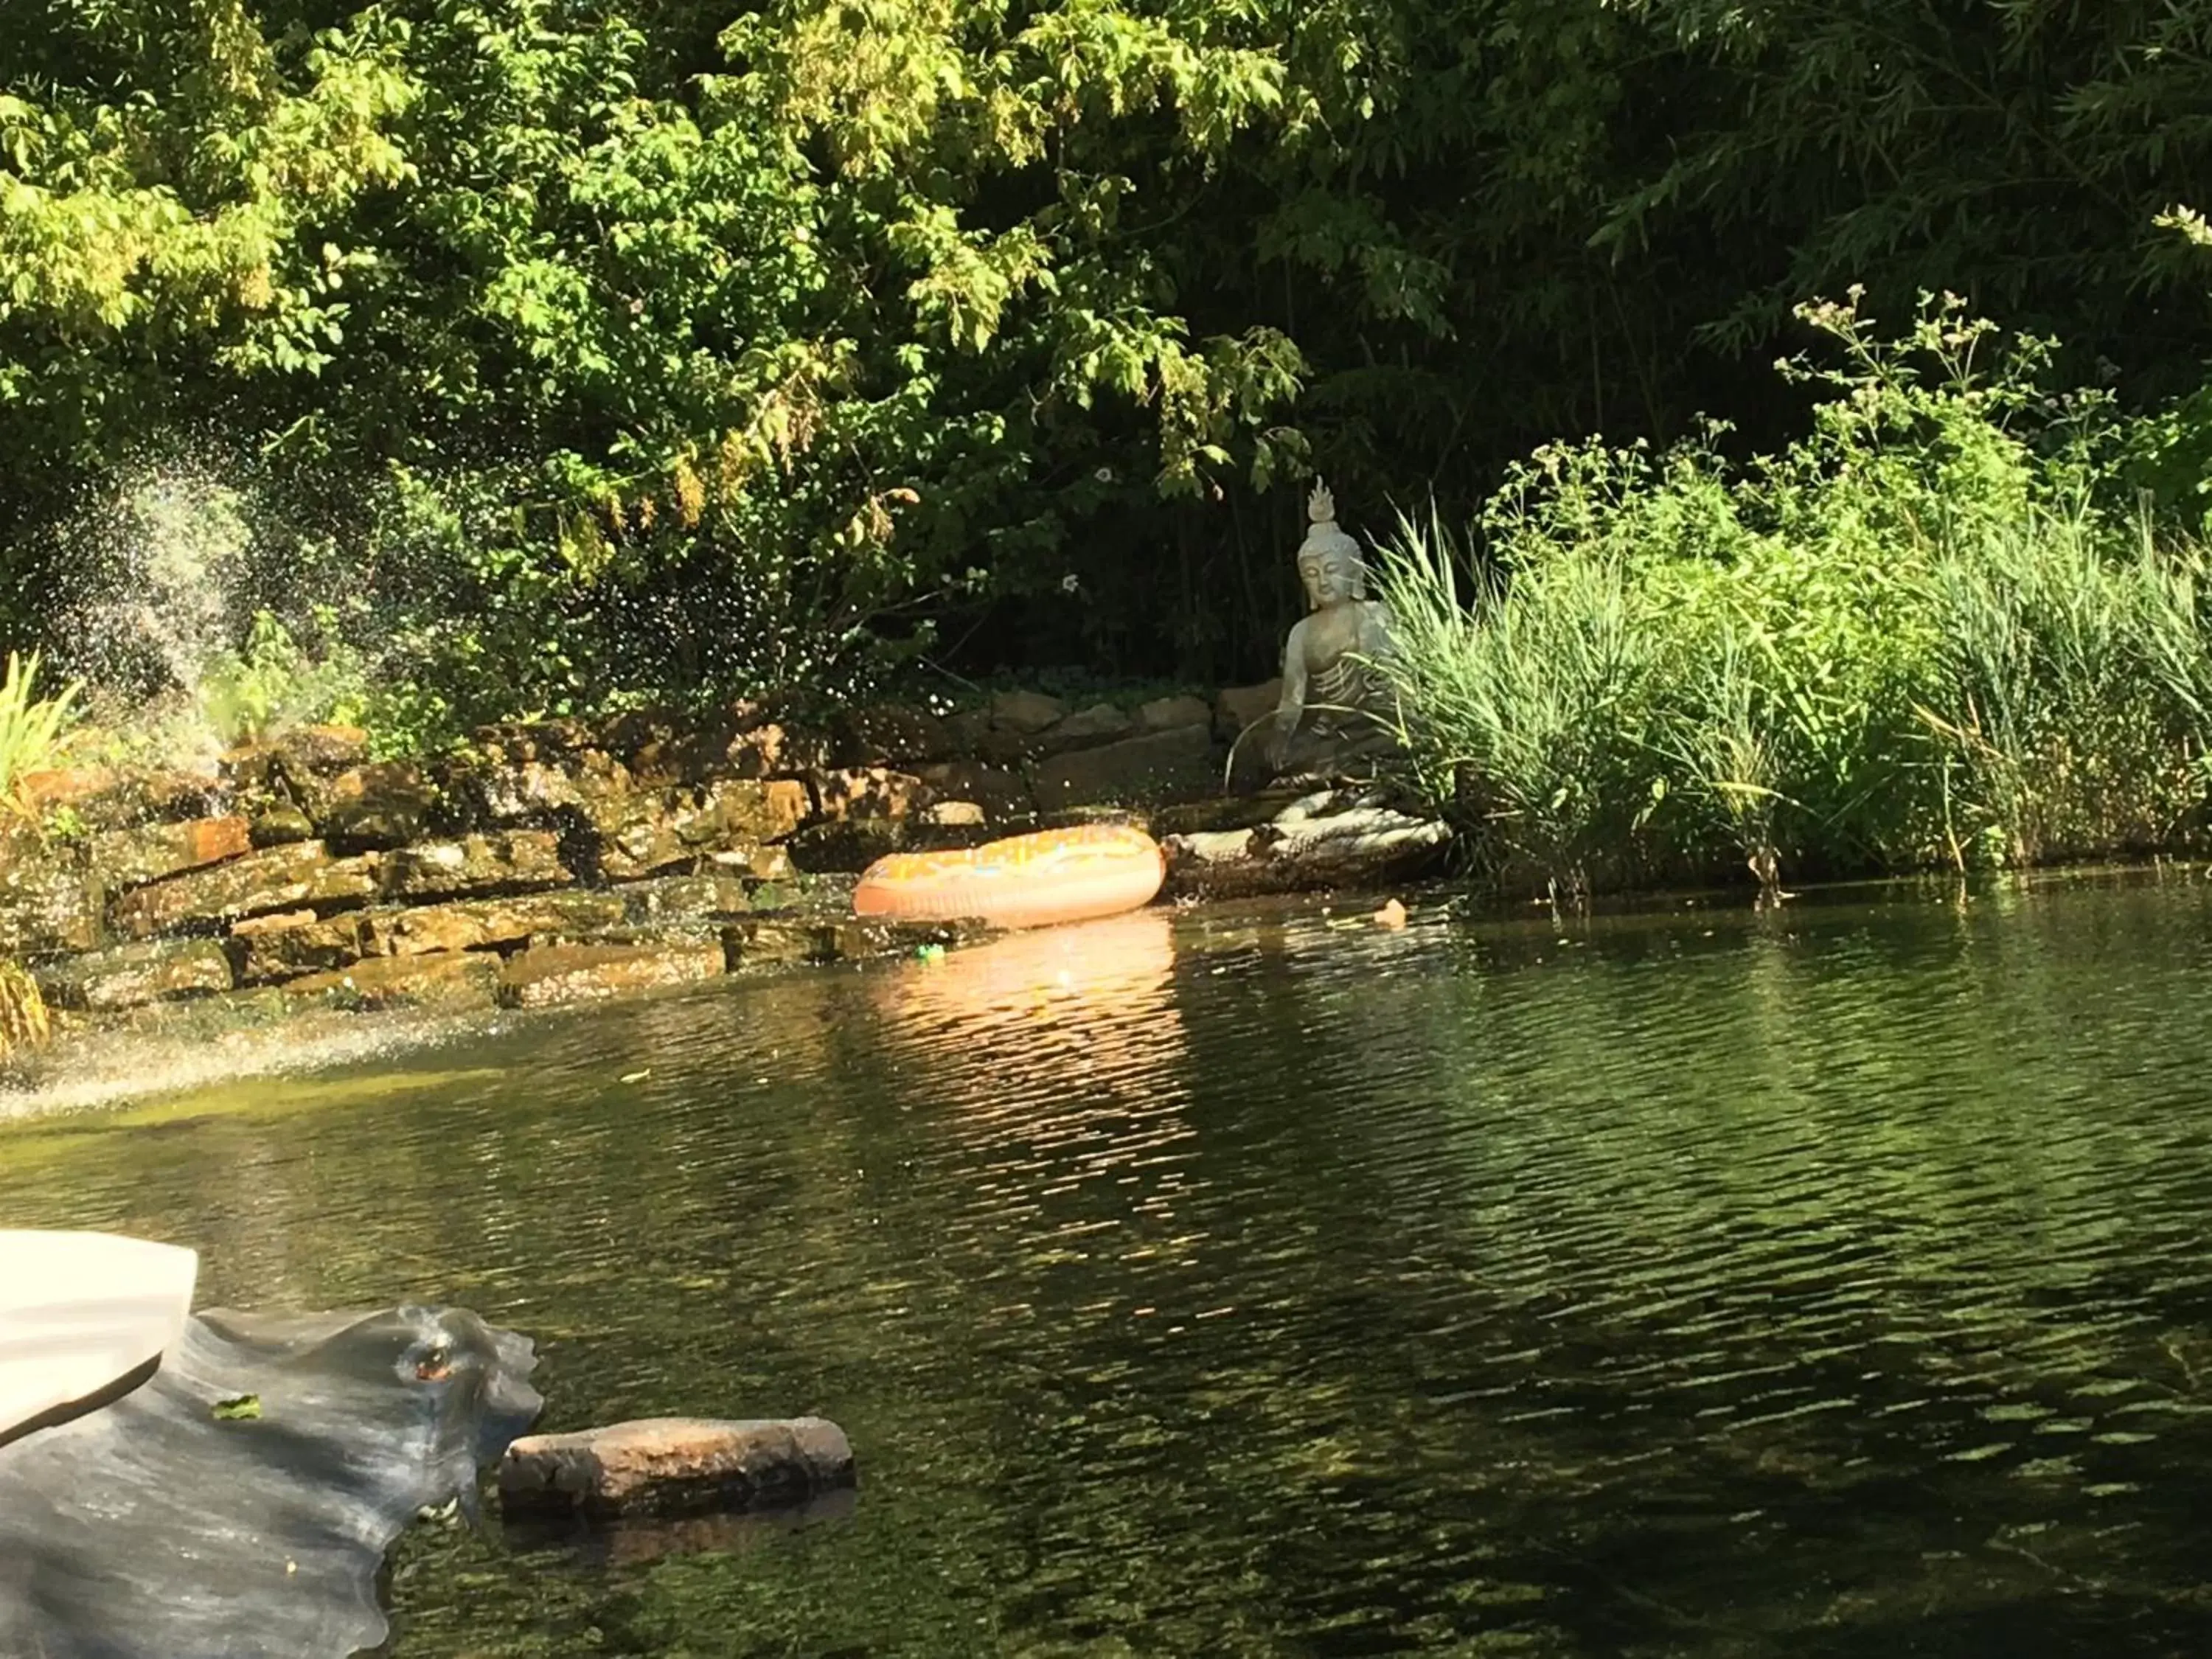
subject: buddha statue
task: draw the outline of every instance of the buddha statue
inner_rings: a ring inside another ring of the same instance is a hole
[[[1310,612],[1292,627],[1285,647],[1281,694],[1267,757],[1278,773],[1322,771],[1391,747],[1389,689],[1376,665],[1392,652],[1387,606],[1366,597],[1365,563],[1358,543],[1335,523],[1334,499],[1326,486],[1317,484],[1309,501],[1310,530],[1297,555]]]

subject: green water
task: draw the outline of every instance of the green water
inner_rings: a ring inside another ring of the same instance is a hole
[[[1802,899],[1778,918],[1681,907],[1565,929],[1541,920],[1340,926],[1316,909],[1142,915],[925,963],[720,986],[669,1000],[526,1020],[384,1064],[191,1096],[150,1114],[81,1116],[0,1135],[0,1224],[93,1224],[193,1243],[205,1253],[204,1299],[264,1306],[458,1301],[539,1339],[550,1428],[641,1415],[827,1413],[849,1431],[864,1480],[851,1512],[605,1559],[426,1526],[396,1564],[397,1659],[467,1655],[2003,1655],[2212,1653],[2212,1021],[2206,1018],[2212,888],[2172,879]]]

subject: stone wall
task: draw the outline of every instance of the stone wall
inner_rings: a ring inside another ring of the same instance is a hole
[[[50,1002],[67,1016],[114,1016],[151,1005],[223,996],[381,1006],[533,1006],[799,962],[836,960],[957,940],[959,929],[859,922],[849,915],[852,875],[886,850],[959,844],[1115,808],[1217,836],[1221,809],[1257,825],[1269,809],[1223,800],[1223,765],[1235,735],[1273,705],[1274,687],[1143,703],[1073,707],[1032,692],[1012,692],[950,718],[902,706],[861,708],[814,724],[746,703],[702,722],[634,714],[594,727],[565,720],[485,728],[465,750],[430,762],[370,761],[360,732],[310,727],[226,755],[210,775],[86,770],[33,775],[25,788],[41,820],[0,836],[0,954],[27,961]]]

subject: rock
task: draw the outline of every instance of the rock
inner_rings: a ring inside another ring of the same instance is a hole
[[[1279,787],[1253,794],[1214,797],[1164,805],[1152,815],[1150,829],[1156,836],[1232,830],[1249,830],[1271,820],[1312,793],[1303,787]]]
[[[477,748],[502,754],[514,760],[568,756],[592,746],[593,734],[579,720],[557,719],[535,721],[499,723],[477,728],[471,737]]]
[[[129,772],[123,775],[115,790],[90,802],[94,810],[84,812],[87,820],[111,827],[126,827],[131,823],[210,816],[221,812],[225,792],[216,771],[167,768]]]
[[[1259,685],[1220,690],[1214,702],[1214,734],[1224,742],[1234,742],[1247,728],[1277,708],[1283,690],[1280,677]]]
[[[817,820],[834,823],[856,818],[903,818],[928,803],[934,793],[917,776],[882,768],[822,771],[810,779],[816,795]]]
[[[797,872],[785,846],[778,845],[711,854],[707,860],[710,867],[732,872],[740,872],[761,882],[787,879]]]
[[[641,751],[706,730],[701,720],[676,708],[648,707],[627,710],[600,724],[597,735],[599,745],[629,762]],[[735,723],[750,722],[760,718],[757,705],[741,700],[707,720],[714,726],[733,729]]]
[[[1208,726],[1213,719],[1213,710],[1206,700],[1194,696],[1182,695],[1151,700],[1139,706],[1135,714],[1135,725],[1143,732],[1169,731],[1188,726]]]
[[[854,817],[812,824],[785,842],[791,859],[799,871],[814,874],[841,872],[857,874],[877,859],[896,852],[925,851],[972,846],[992,838],[994,833],[983,821],[968,824],[940,823],[920,813],[897,817]]]
[[[1034,736],[1060,722],[1068,715],[1066,705],[1056,698],[1030,690],[1009,690],[994,695],[988,706],[991,728],[1024,736]]]
[[[364,919],[359,913],[344,913],[325,919],[309,909],[245,919],[233,924],[230,932],[240,984],[270,983],[347,967],[364,955]]]
[[[1416,878],[1440,862],[1451,838],[1449,827],[1345,792],[1330,791],[1295,804],[1269,823],[1248,830],[1200,831],[1164,838],[1169,871],[1163,890],[1171,896],[1244,896],[1339,886],[1372,886]]]
[[[410,763],[393,761],[358,767],[337,775],[317,797],[308,809],[323,836],[335,851],[349,852],[398,848],[422,836],[431,828],[440,801],[439,792],[421,768]]]
[[[805,822],[812,809],[805,787],[795,779],[786,778],[763,781],[733,780],[711,786],[709,807],[731,832],[763,843],[773,842],[787,836]]]
[[[17,785],[27,806],[39,816],[64,809],[85,824],[93,828],[125,829],[155,820],[206,816],[217,812],[218,779],[209,775],[165,769],[123,772],[95,765],[27,773]]]
[[[842,769],[903,768],[943,757],[951,752],[951,738],[945,721],[932,713],[903,705],[884,703],[850,711],[838,720],[833,747],[834,764]]]
[[[926,948],[957,948],[992,934],[993,930],[979,920],[890,921],[879,918],[848,918],[830,925],[827,955],[831,960],[856,961],[908,955]]]
[[[799,872],[784,881],[769,884],[757,890],[752,896],[752,911],[757,915],[801,915],[831,921],[848,919],[853,915],[852,902],[858,878],[857,872]]]
[[[491,758],[457,769],[448,780],[447,790],[467,803],[465,812],[470,820],[483,827],[542,826],[562,809],[580,806],[586,797],[577,775],[582,772],[607,793],[620,793],[629,787],[629,775],[620,763],[596,750],[574,758],[569,766],[536,757],[519,759]]]
[[[736,852],[750,857],[757,848],[788,836],[811,815],[812,805],[806,786],[794,778],[768,781],[724,780],[702,787],[641,793],[603,804],[604,811],[594,810],[593,823],[599,834],[600,873],[612,881],[635,879],[682,865],[697,863],[717,854]]]
[[[422,901],[568,885],[575,878],[562,860],[557,836],[547,830],[514,830],[408,846],[384,854],[381,889],[385,897]]]
[[[109,908],[115,927],[130,937],[141,938],[260,915],[305,908],[322,908],[360,902],[377,893],[380,854],[373,853],[335,860],[321,841],[254,850],[227,862],[184,872],[134,889],[118,896]]]
[[[501,964],[490,952],[457,952],[366,958],[343,969],[290,980],[281,988],[289,1000],[321,1000],[340,1007],[367,1012],[398,1008],[434,1009],[447,1012],[486,1008],[495,1003]]]
[[[959,800],[938,801],[924,811],[924,820],[935,827],[981,827],[987,822],[984,808],[978,803]]]
[[[106,887],[84,858],[82,847],[52,847],[34,829],[0,829],[0,956],[36,956],[50,952],[91,950],[103,942]]]
[[[780,915],[734,924],[723,929],[723,945],[731,972],[767,967],[787,967],[833,961],[836,952],[835,923]]]
[[[989,707],[963,708],[945,717],[945,723],[951,755],[955,757],[973,757],[978,753],[993,729]]]
[[[1133,726],[1127,713],[1109,703],[1102,702],[1071,714],[1036,736],[1040,752],[1053,753],[1106,742],[1128,735]]]
[[[785,842],[787,849],[798,870],[808,873],[848,872],[856,875],[878,859],[895,853],[915,849],[918,820],[884,817],[858,817],[808,826]],[[969,833],[957,830],[942,830],[931,828],[931,836]]]
[[[39,769],[23,774],[15,783],[18,799],[34,818],[56,807],[65,807],[82,816],[93,803],[116,790],[120,781],[117,773],[103,766]]]
[[[955,948],[993,935],[993,930],[975,921],[895,921],[851,915],[849,885],[838,882],[799,896],[788,908],[731,924],[723,929],[722,937],[732,972],[760,967],[781,967],[908,955],[925,947]]]
[[[1036,813],[1036,803],[1019,770],[971,759],[960,759],[924,765],[916,774],[937,798],[975,802],[989,818],[995,821],[1025,818]]]
[[[234,798],[258,799],[268,797],[284,788],[284,769],[282,757],[275,749],[252,741],[224,751],[216,757],[216,774]]]
[[[1097,747],[1072,750],[1036,763],[1030,770],[1030,782],[1040,810],[1049,813],[1066,806],[1147,801],[1203,793],[1219,786],[1213,767],[1212,734],[1204,727],[1183,727],[1127,738]]]
[[[537,1007],[699,981],[717,976],[728,969],[725,945],[718,939],[642,945],[560,945],[530,947],[507,961],[500,972],[499,1000],[505,1006]]]
[[[265,744],[290,774],[337,775],[364,763],[368,759],[368,735],[359,727],[332,724],[319,724],[290,728],[271,736]]]
[[[240,816],[195,818],[179,823],[159,823],[103,832],[92,840],[90,855],[93,864],[112,889],[129,887],[231,858],[251,850],[252,844],[248,821]]]
[[[314,838],[314,826],[305,812],[288,803],[270,805],[252,817],[248,836],[252,846],[261,848],[287,845]]]
[[[138,942],[78,955],[37,972],[36,978],[46,999],[59,1006],[101,1012],[135,1007],[154,1002],[229,991],[234,988],[231,964],[221,942],[207,939]]]
[[[695,1419],[649,1419],[573,1433],[524,1437],[510,1443],[499,1468],[498,1484],[503,1516],[520,1520],[665,1515],[789,1504],[856,1482],[854,1456],[844,1431],[824,1419],[808,1417],[782,1420],[724,1421]]]
[[[431,954],[520,944],[535,937],[581,937],[623,925],[632,918],[624,897],[614,893],[569,889],[488,899],[462,900],[366,914],[362,919],[363,955],[380,956]]]
[[[641,785],[658,787],[703,784],[723,779],[760,781],[836,764],[835,745],[826,733],[769,720],[752,724],[690,732],[643,744],[634,755],[630,766]]]
[[[718,872],[660,878],[625,885],[617,896],[624,911],[623,921],[633,926],[723,919],[750,915],[752,906],[747,881],[737,874]]]

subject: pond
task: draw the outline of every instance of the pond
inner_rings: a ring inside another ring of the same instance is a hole
[[[0,1135],[0,1225],[90,1225],[192,1243],[204,1251],[203,1301],[270,1308],[455,1301],[538,1339],[549,1430],[651,1414],[830,1415],[851,1434],[863,1481],[851,1508],[796,1525],[729,1528],[701,1548],[579,1555],[428,1522],[396,1559],[394,1659],[526,1655],[1865,1655],[2212,1652],[2212,887],[2172,875],[1806,895],[1776,915],[1680,901],[1563,927],[1538,912],[1454,920],[1431,904],[1401,933],[1307,905],[1140,915],[926,960],[749,982],[579,1014],[518,1018],[408,1055],[19,1127]]]

